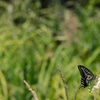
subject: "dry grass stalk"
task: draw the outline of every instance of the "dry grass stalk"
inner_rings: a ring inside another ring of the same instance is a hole
[[[32,91],[32,89],[28,83],[24,80],[24,84],[25,83],[29,90],[32,94],[35,100],[38,100],[37,95],[33,89]]]
[[[66,96],[67,100],[69,100],[68,95],[68,88],[67,88],[65,80],[61,70],[59,66],[58,65],[58,70],[62,79],[64,85]]]

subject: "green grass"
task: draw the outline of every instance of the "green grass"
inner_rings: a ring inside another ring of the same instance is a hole
[[[99,75],[100,65],[99,61],[100,59],[100,20],[99,22],[100,15],[99,10],[95,8],[91,13],[87,13],[91,9],[87,9],[80,7],[76,10],[75,17],[78,23],[77,28],[75,23],[71,22],[75,30],[72,30],[65,26],[70,26],[70,11],[62,7],[57,6],[44,9],[40,9],[40,3],[38,2],[33,5],[25,0],[23,3],[21,0],[17,0],[13,9],[12,8],[13,6],[5,2],[4,1],[0,2],[0,6],[2,10],[0,10],[1,17],[0,18],[0,100],[29,100],[32,98],[32,94],[28,90],[23,81],[26,80],[36,92],[38,96],[39,100],[65,100],[65,95],[64,86],[60,77],[59,73],[57,69],[58,65],[60,66],[66,80],[66,83],[68,87],[70,100],[74,99],[74,96],[76,89],[80,84],[80,75],[76,65],[82,64],[89,68],[92,72]],[[92,100],[93,94],[89,93],[87,88],[79,90],[77,97],[77,100],[84,100],[84,97],[86,98],[85,100]],[[2,8],[1,6],[2,2],[3,3]]]

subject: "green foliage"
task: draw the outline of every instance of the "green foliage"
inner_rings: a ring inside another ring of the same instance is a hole
[[[78,20],[77,21],[79,24],[78,28],[70,32],[66,28],[66,24],[69,26],[67,18],[69,18],[70,14],[68,10],[60,6],[54,6],[44,9],[40,9],[41,5],[38,0],[34,3],[27,0],[21,1],[23,0],[15,0],[11,2],[13,3],[8,3],[4,1],[0,1],[0,39],[0,100],[30,100],[32,97],[32,95],[27,89],[22,80],[26,80],[36,92],[38,96],[39,100],[65,100],[65,96],[64,87],[57,69],[58,64],[60,66],[65,76],[67,86],[68,86],[70,100],[74,98],[75,91],[80,84],[80,78],[79,73],[77,67],[78,64],[82,64],[88,67],[95,73],[99,73],[99,69],[100,63],[99,64],[100,56],[100,20],[99,22],[100,15],[99,11],[95,8],[91,13],[87,13],[86,9],[81,7],[75,12],[77,12],[76,16]],[[91,100],[92,97],[86,89],[82,89],[77,96],[78,100],[84,100],[84,97],[89,100]],[[74,22],[73,26],[74,28],[76,24]]]

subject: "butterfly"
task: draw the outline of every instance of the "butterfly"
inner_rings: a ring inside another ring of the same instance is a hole
[[[80,72],[81,76],[81,86],[80,84],[79,89],[82,87],[85,87],[83,88],[87,87],[92,80],[95,80],[96,76],[87,68],[81,65],[78,65],[78,68]]]

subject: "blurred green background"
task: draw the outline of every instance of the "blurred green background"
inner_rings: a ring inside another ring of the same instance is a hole
[[[58,65],[60,66],[65,78],[68,88],[69,96],[70,100],[73,100],[75,92],[77,88],[80,84],[80,75],[78,70],[77,65],[81,64],[85,66],[91,70],[95,74],[99,75],[100,71],[100,1],[98,0],[50,0],[52,1],[46,0],[0,0],[0,100],[32,100],[32,95],[25,85],[23,81],[24,79],[29,83],[33,90],[35,90],[37,94],[39,100],[66,100],[64,88],[61,78],[57,69]],[[88,88],[84,88],[79,90],[77,97],[77,100],[84,100],[84,96],[86,100],[93,100],[93,94],[88,93]]]

